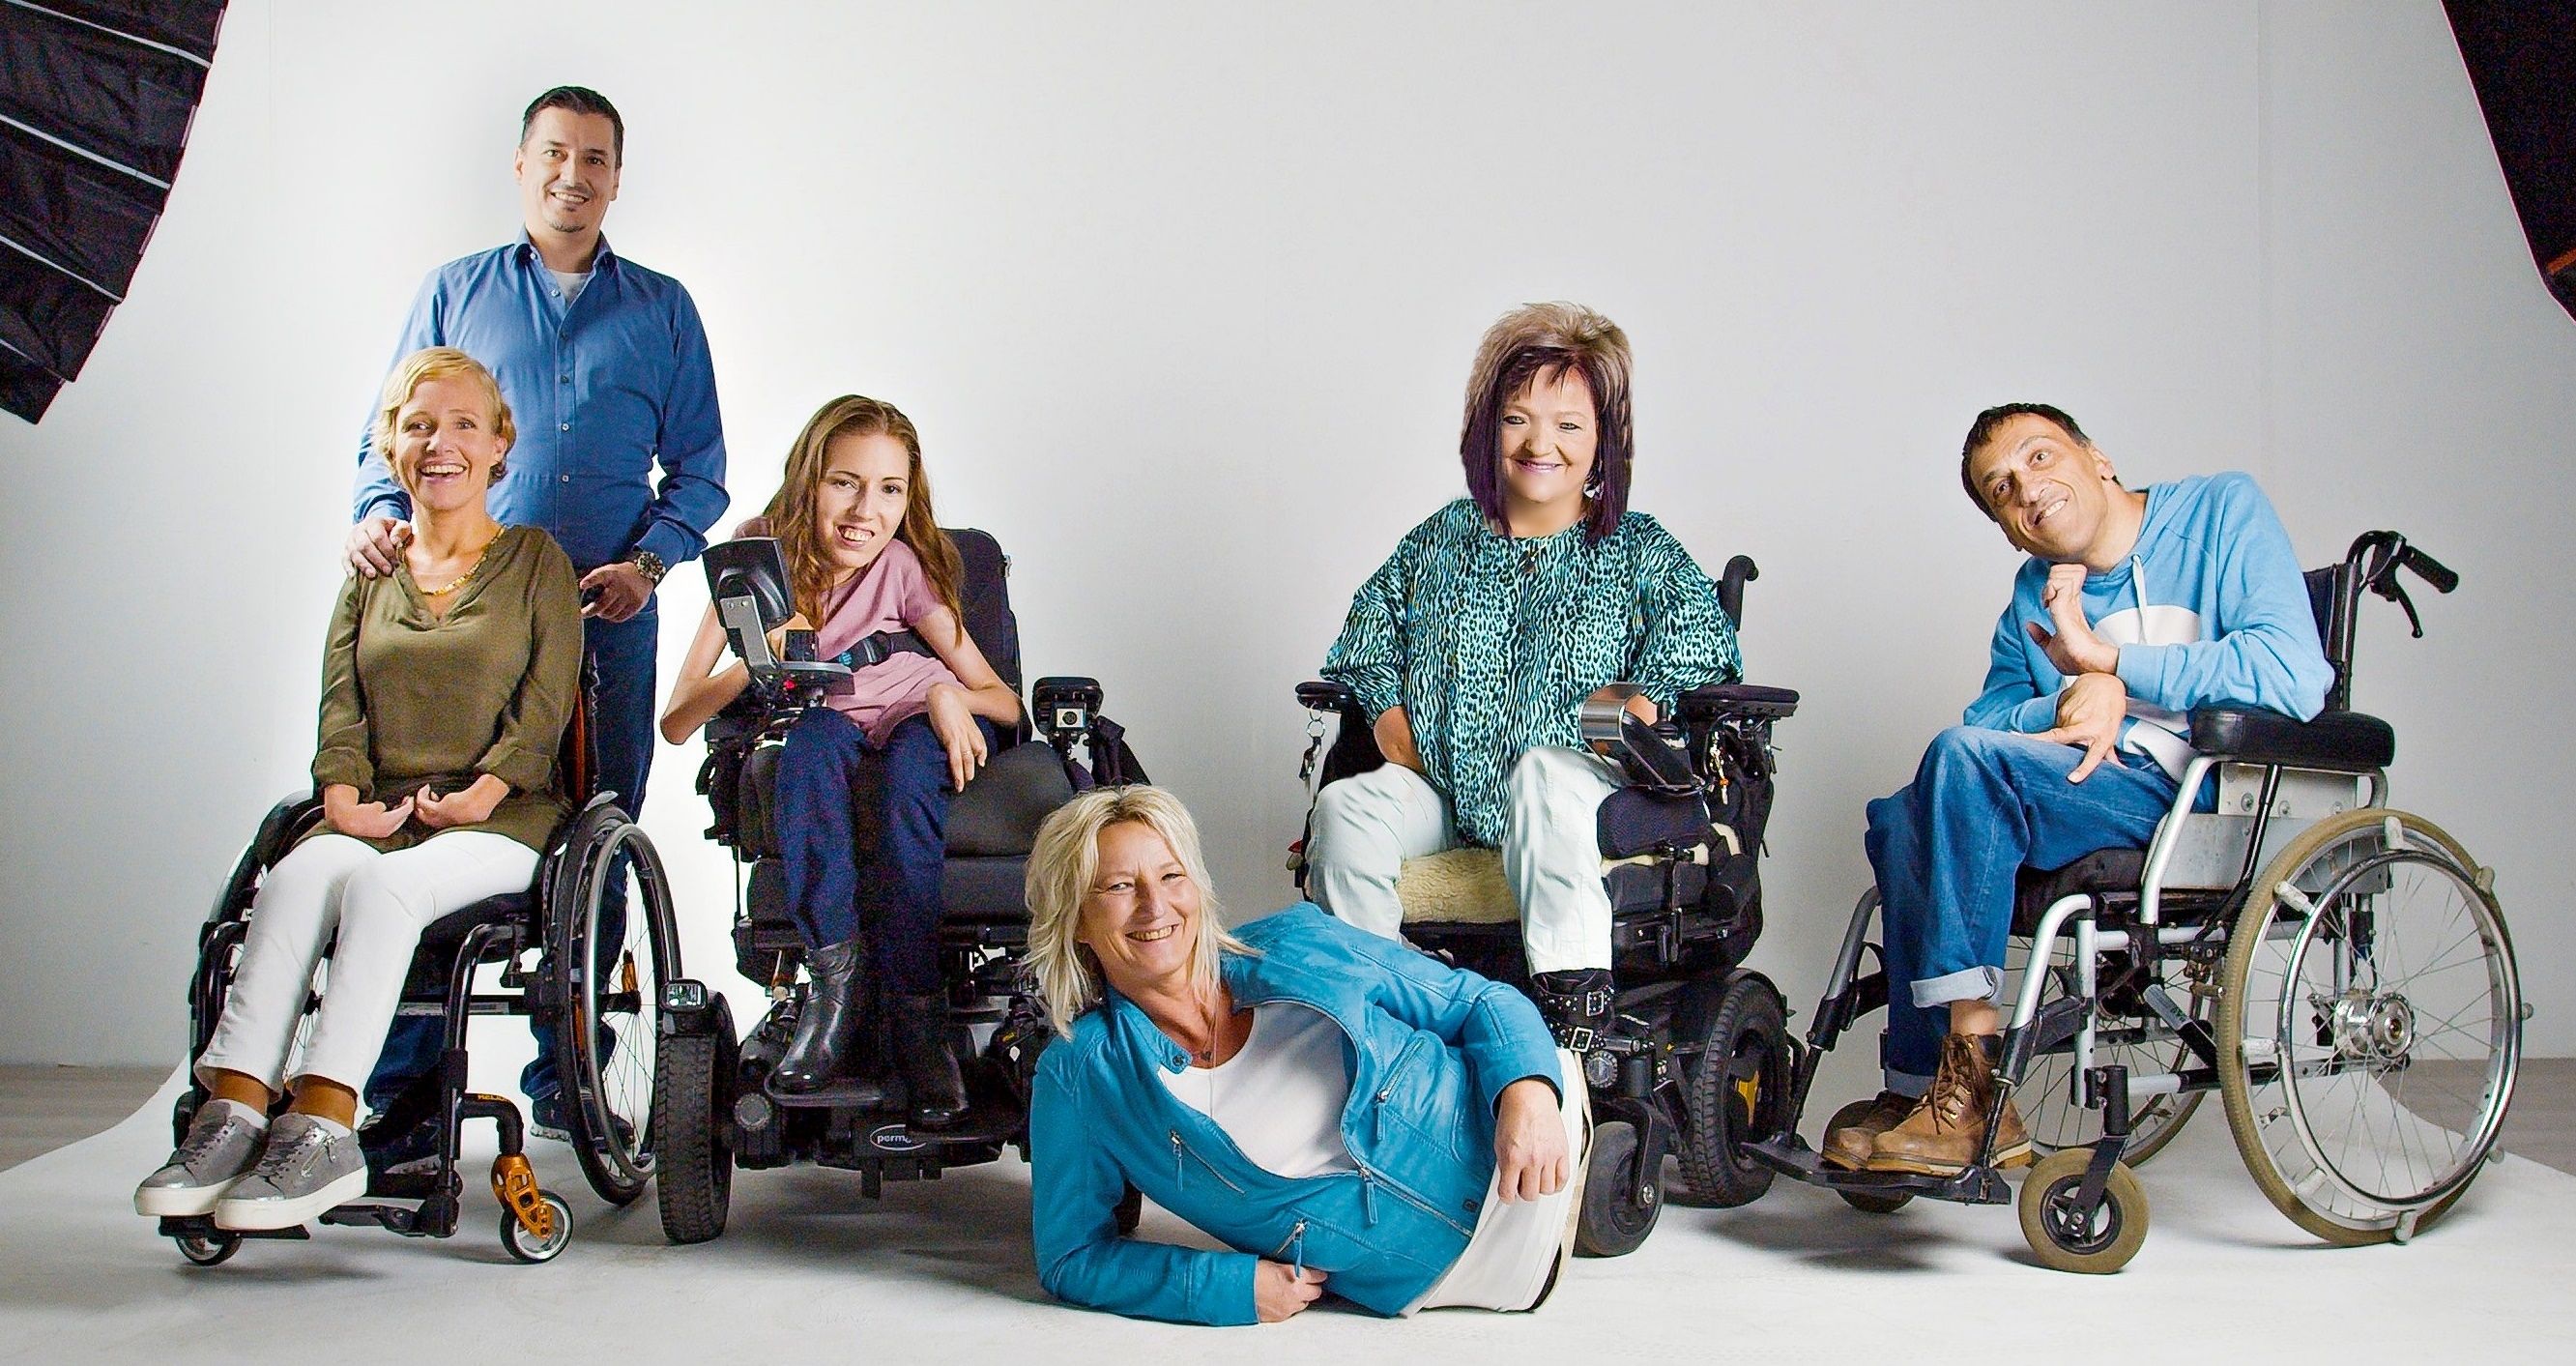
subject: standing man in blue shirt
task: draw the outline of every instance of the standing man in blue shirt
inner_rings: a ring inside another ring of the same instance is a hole
[[[2190,756],[2188,712],[2220,701],[2313,718],[2332,682],[2297,561],[2275,510],[2249,477],[2231,472],[2129,490],[2070,415],[2046,404],[2012,403],[1979,413],[1964,443],[1960,473],[1968,495],[2027,558],[1992,638],[1985,687],[1958,725],[1936,735],[1908,787],[1869,804],[1867,849],[1879,889],[1890,1005],[1883,1051],[1887,1087],[1862,1118],[1827,1135],[1825,1159],[1847,1168],[1948,1175],[1975,1161],[1995,1088],[2002,970],[2018,869],[2056,869],[2098,849],[2145,846],[2173,802]],[[2031,1142],[2006,1096],[1991,1159],[2000,1167],[2028,1162]]]
[[[545,91],[526,108],[514,166],[525,218],[520,240],[442,265],[426,278],[401,329],[396,358],[428,346],[456,346],[495,374],[521,434],[490,504],[499,521],[545,528],[581,572],[599,785],[640,816],[652,753],[658,619],[653,590],[666,571],[698,555],[727,503],[724,443],[708,344],[694,302],[679,282],[616,256],[601,232],[622,171],[623,122],[613,105],[593,90],[568,86]],[[366,577],[392,573],[408,535],[408,502],[372,445],[372,416],[360,444],[348,567]],[[436,1020],[398,1019],[366,1098],[380,1110],[408,1081],[433,1067],[442,1041]],[[557,1080],[542,1028],[538,1055],[522,1077],[537,1130],[562,1136]]]

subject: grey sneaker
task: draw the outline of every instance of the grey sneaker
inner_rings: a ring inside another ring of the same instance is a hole
[[[213,1207],[214,1220],[219,1229],[247,1231],[284,1229],[302,1225],[327,1210],[365,1194],[367,1175],[362,1149],[354,1133],[333,1133],[308,1116],[291,1113],[277,1117],[255,1165]]]
[[[196,1114],[187,1133],[166,1164],[146,1178],[135,1190],[134,1205],[138,1215],[165,1217],[201,1216],[210,1212],[225,1193],[251,1167],[261,1148],[262,1130],[224,1104],[210,1101]]]

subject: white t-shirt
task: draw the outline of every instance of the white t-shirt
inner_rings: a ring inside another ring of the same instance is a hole
[[[549,268],[549,273],[557,283],[567,307],[576,301],[592,277],[592,271],[571,272],[555,271]]]
[[[1327,1015],[1308,1007],[1287,1003],[1256,1005],[1250,1035],[1236,1055],[1218,1066],[1158,1073],[1179,1101],[1213,1120],[1254,1164],[1282,1178],[1296,1179],[1357,1170],[1339,1131],[1351,1084],[1344,1032]]]

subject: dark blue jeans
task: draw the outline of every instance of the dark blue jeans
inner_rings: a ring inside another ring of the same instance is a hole
[[[867,930],[871,956],[887,992],[921,996],[941,989],[934,933],[945,909],[941,878],[945,845],[944,826],[952,798],[946,751],[924,715],[907,718],[895,727],[881,751],[872,746],[859,726],[837,710],[817,706],[800,717],[787,734],[777,771],[775,798],[790,910],[810,947],[842,943]],[[988,749],[998,740],[992,723],[978,718]]]
[[[2123,767],[2104,762],[2078,784],[2067,780],[2084,753],[2075,747],[1992,729],[1953,727],[1935,737],[1908,787],[1868,805],[1867,849],[1878,891],[1891,1004],[1882,1054],[1888,1088],[1919,1095],[1936,1069],[1950,1001],[1993,998],[2000,990],[2017,873],[2024,866],[2054,870],[2101,848],[2144,847],[2172,803],[2177,783],[2145,755],[2122,753]]]
[[[597,769],[595,790],[618,793],[620,807],[639,819],[653,755],[658,629],[657,602],[649,599],[644,609],[621,624],[590,617],[585,623],[585,648],[594,681],[591,697],[592,737]],[[380,1110],[413,1080],[436,1067],[442,1045],[442,1022],[429,1016],[397,1016],[364,1094],[369,1107]],[[538,1053],[522,1072],[521,1090],[534,1102],[557,1092],[551,1028],[530,1022]],[[613,876],[601,926],[602,952],[613,956],[623,936],[624,882]]]

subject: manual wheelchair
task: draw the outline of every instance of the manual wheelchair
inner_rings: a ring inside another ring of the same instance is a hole
[[[2218,705],[2191,714],[2193,758],[2149,847],[2102,849],[2061,868],[2020,872],[2013,916],[2017,990],[2003,1035],[1998,1094],[2028,1097],[2036,1162],[2017,1197],[2022,1231],[2042,1264],[2074,1272],[2115,1272],[2132,1258],[2148,1231],[2148,1201],[2131,1169],[2170,1142],[2208,1090],[2219,1091],[2238,1151],[2267,1199],[2306,1231],[2340,1246],[2406,1239],[2458,1199],[2490,1155],[2513,1089],[2525,1015],[2509,936],[2486,869],[2429,820],[2385,806],[2395,735],[2383,720],[2349,710],[2356,616],[2365,591],[2399,604],[2422,636],[2401,569],[2448,594],[2458,577],[2392,531],[2361,535],[2341,563],[2306,575],[2310,602],[2335,682],[2314,721]],[[1885,971],[1861,972],[1877,892],[1857,904],[1805,1042],[1791,1042],[1789,1123],[1749,1146],[1751,1157],[1873,1212],[1890,1212],[1916,1196],[1994,1205],[2015,1198],[2000,1172],[1983,1160],[1950,1177],[1836,1169],[1798,1138],[1796,1123],[1822,1055],[1862,1016],[1888,1003]],[[1990,1155],[2003,1105],[1997,1101],[1982,1140]],[[1864,1100],[1829,1119],[1826,1131],[1856,1119]],[[2215,809],[2195,809],[2214,782]]]
[[[1693,1203],[1730,1208],[1760,1197],[1774,1174],[1745,1155],[1742,1142],[1778,1127],[1788,1093],[1785,1003],[1769,979],[1742,966],[1764,923],[1758,865],[1774,784],[1773,726],[1798,707],[1795,691],[1733,683],[1684,692],[1672,716],[1651,726],[1627,712],[1620,686],[1604,689],[1583,707],[1581,731],[1589,748],[1622,764],[1630,782],[1605,801],[1598,819],[1605,885],[1613,908],[1614,1022],[1606,1038],[1579,1040],[1595,1123],[1575,1246],[1588,1256],[1622,1256],[1644,1242],[1662,1211],[1664,1158],[1678,1155]],[[1398,887],[1405,938],[1418,947],[1492,979],[1527,987],[1520,923],[1495,850],[1464,847],[1406,862]],[[1370,718],[1346,685],[1307,681],[1296,692],[1312,716],[1300,778],[1313,788],[1383,765]],[[1740,630],[1744,586],[1759,575],[1749,556],[1729,561],[1718,583],[1721,608]],[[1299,840],[1288,865],[1305,887],[1304,839]],[[1327,749],[1327,714],[1339,717]]]
[[[468,1090],[467,1024],[476,1016],[509,1015],[549,1024],[572,1149],[592,1190],[614,1206],[634,1201],[655,1174],[655,1073],[669,1012],[702,1011],[706,989],[682,976],[668,881],[653,843],[607,791],[593,792],[586,685],[558,753],[558,775],[576,810],[551,836],[531,890],[477,901],[426,926],[415,949],[396,1015],[438,1017],[445,1025],[439,1064],[407,1088],[360,1132],[371,1166],[366,1198],[325,1211],[321,1224],[378,1226],[406,1236],[451,1237],[462,1215],[461,1130],[465,1121],[492,1121],[500,1139],[489,1182],[502,1207],[498,1234],[509,1255],[529,1264],[551,1260],[570,1242],[573,1217],[564,1199],[539,1187],[525,1152],[524,1123],[515,1100]],[[323,817],[320,796],[308,789],[275,804],[238,860],[203,927],[190,989],[191,1061],[206,1049],[231,989],[260,880]],[[308,1230],[232,1231],[202,1215],[161,1219],[159,1227],[191,1262],[211,1266],[231,1258],[245,1238],[306,1239]],[[389,1172],[377,1158],[380,1138],[428,1134],[430,1158]],[[173,1109],[174,1134],[182,1138],[208,1093],[194,1078]],[[477,971],[497,968],[496,990],[477,986]]]
[[[1101,687],[1089,677],[1041,677],[1029,691],[1030,713],[1001,733],[987,764],[955,798],[947,820],[943,918],[936,932],[952,1020],[951,1046],[963,1059],[970,1107],[955,1125],[935,1130],[907,1123],[899,1082],[890,1077],[882,1012],[872,1010],[857,1057],[839,1083],[795,1094],[769,1084],[811,987],[798,973],[805,947],[788,905],[773,796],[783,734],[805,709],[851,687],[851,665],[805,658],[793,632],[780,659],[767,637],[793,614],[785,566],[775,539],[747,538],[712,547],[704,559],[710,594],[730,649],[748,665],[752,685],[704,728],[709,750],[696,783],[714,813],[707,835],[731,849],[736,867],[733,938],[740,975],[767,990],[774,1004],[738,1044],[726,1003],[714,998],[662,1066],[660,1212],[667,1237],[687,1243],[720,1235],[728,1214],[732,1168],[772,1168],[800,1160],[859,1172],[865,1196],[877,1197],[886,1181],[937,1180],[944,1169],[995,1161],[1009,1145],[1028,1155],[1027,1103],[1036,1061],[1051,1032],[1021,977],[1027,930],[1024,865],[1039,823],[1081,787],[1146,781],[1119,724],[1100,714]],[[1007,595],[1008,560],[989,533],[949,530],[962,559],[963,624],[998,675],[1017,693],[1022,687],[1018,629]],[[1132,1192],[1121,1212],[1122,1226],[1133,1227],[1139,1206]]]

